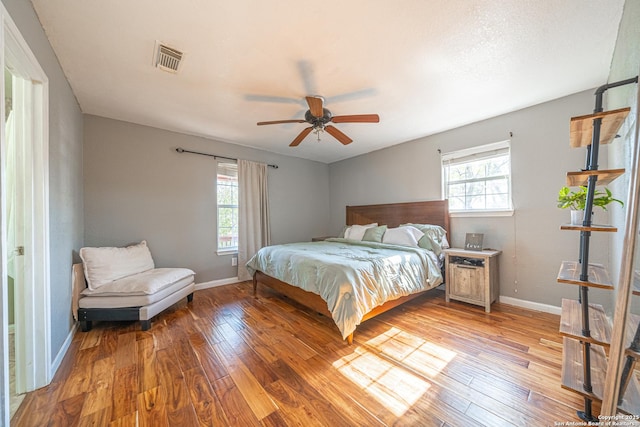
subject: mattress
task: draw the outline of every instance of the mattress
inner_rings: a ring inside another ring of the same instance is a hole
[[[310,242],[279,245],[262,248],[247,263],[247,268],[251,274],[258,270],[281,281],[321,296],[344,338],[353,332],[364,316],[374,308],[388,301],[435,287],[442,283],[443,279],[436,254],[426,249],[372,242],[361,242],[344,239],[329,239],[322,242]]]

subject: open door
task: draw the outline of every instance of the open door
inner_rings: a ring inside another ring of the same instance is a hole
[[[5,138],[3,163],[4,169],[4,187],[5,199],[4,212],[6,220],[6,232],[8,296],[7,304],[9,320],[9,366],[10,384],[9,389],[10,395],[11,413],[13,414],[19,405],[26,390],[23,361],[24,362],[25,337],[24,324],[20,315],[16,310],[23,306],[24,292],[25,252],[25,223],[28,219],[25,214],[25,198],[27,186],[25,181],[24,170],[25,155],[24,150],[24,141],[19,140],[25,135],[19,122],[24,115],[21,110],[25,107],[22,99],[23,93],[14,94],[14,86],[20,93],[24,84],[11,74],[10,70],[6,69],[4,74],[5,90]],[[18,110],[15,112],[14,101],[17,97]],[[18,120],[16,124],[16,115]]]
[[[11,112],[7,115],[5,105],[0,106],[4,119],[10,119],[10,128],[2,125],[0,133],[0,316],[2,322],[0,329],[0,425],[9,425],[9,344],[8,309],[9,305],[8,284],[10,274],[14,283],[14,303],[16,366],[15,389],[19,392],[31,391],[48,384],[51,380],[49,254],[48,199],[48,80],[44,72],[2,4],[0,2],[0,67],[11,75]],[[5,85],[1,85],[3,98],[7,98]]]
[[[28,384],[32,382],[28,378],[28,374],[34,361],[29,357],[31,341],[26,309],[29,305],[28,298],[30,284],[33,280],[32,273],[33,260],[31,234],[31,226],[33,222],[32,197],[33,178],[30,169],[29,160],[33,155],[30,142],[33,138],[32,89],[33,83],[11,73],[12,80],[11,86],[11,111],[6,115],[5,134],[5,204],[7,256],[7,274],[13,286],[13,301],[8,301],[9,306],[13,303],[15,368],[14,377],[15,387],[12,394],[20,395],[28,391]],[[9,107],[5,101],[5,109]]]

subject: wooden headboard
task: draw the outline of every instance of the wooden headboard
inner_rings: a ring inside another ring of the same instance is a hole
[[[376,222],[381,225],[386,225],[389,227],[395,227],[405,223],[414,223],[439,225],[445,229],[450,240],[451,234],[448,207],[448,200],[436,200],[432,201],[370,205],[356,206],[346,206],[346,225],[353,225],[355,224],[362,225]]]

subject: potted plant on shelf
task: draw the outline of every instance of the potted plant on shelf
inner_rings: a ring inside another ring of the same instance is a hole
[[[563,186],[558,193],[557,207],[564,209],[571,208],[571,225],[581,225],[583,221],[585,205],[586,205],[587,187],[581,185],[577,191],[572,191],[569,187]],[[596,189],[594,195],[593,206],[598,206],[605,210],[607,209],[607,205],[613,202],[618,202],[621,206],[625,206],[623,202],[613,197],[611,191],[605,187],[604,192]]]

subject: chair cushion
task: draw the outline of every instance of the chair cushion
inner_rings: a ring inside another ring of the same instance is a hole
[[[144,307],[164,301],[169,301],[171,304],[177,302],[184,294],[183,290],[187,290],[187,292],[193,292],[195,288],[193,280],[193,276],[189,276],[153,294],[134,295],[126,294],[115,295],[111,294],[102,295],[82,296],[79,300],[79,308],[95,308],[104,309],[119,308]]]
[[[85,247],[80,249],[80,256],[83,262],[85,276],[87,281],[87,285],[90,290],[95,291],[104,286],[117,280],[153,269],[155,265],[148,247],[145,240],[140,243],[126,247]]]
[[[184,268],[157,268],[109,282],[94,290],[87,288],[81,294],[85,296],[129,296],[152,295],[186,278],[190,278],[192,282],[195,274],[192,270]]]

